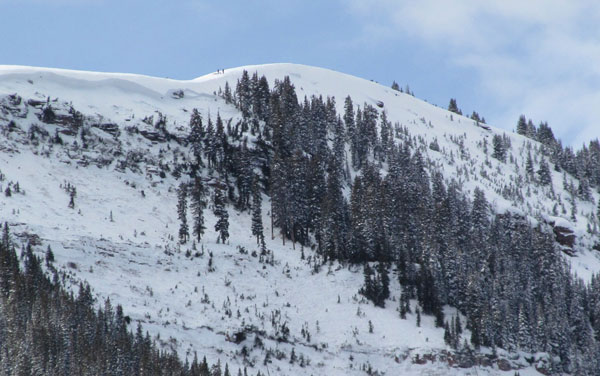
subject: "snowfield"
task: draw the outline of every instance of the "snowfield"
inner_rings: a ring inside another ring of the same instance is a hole
[[[552,212],[558,197],[567,206],[562,174],[552,170],[553,191],[530,184],[524,202],[504,198],[500,190],[514,184],[523,177],[527,146],[538,147],[537,142],[495,127],[479,126],[477,122],[373,82],[325,69],[293,64],[272,64],[236,68],[185,81],[126,74],[101,73],[0,65],[0,98],[17,93],[22,99],[52,103],[58,114],[66,113],[71,106],[93,123],[118,125],[119,132],[107,132],[110,128],[90,127],[90,138],[104,141],[104,149],[83,150],[73,144],[80,141],[77,135],[60,134],[65,146],[25,143],[28,128],[34,123],[54,135],[61,127],[40,122],[31,105],[19,104],[26,116],[0,112],[0,191],[17,182],[22,192],[0,197],[0,220],[8,222],[17,241],[33,240],[41,257],[50,245],[59,267],[76,293],[79,281],[88,281],[100,306],[108,297],[113,305],[121,304],[131,320],[132,331],[139,321],[165,349],[175,349],[183,359],[206,356],[210,363],[228,363],[234,374],[242,367],[272,375],[364,375],[367,369],[387,375],[513,375],[515,370],[501,371],[498,365],[464,368],[443,359],[451,349],[444,344],[444,328],[435,328],[433,316],[423,316],[419,328],[414,310],[402,321],[398,311],[400,288],[392,272],[392,296],[383,308],[375,307],[358,293],[363,283],[362,269],[333,263],[322,266],[314,263],[314,250],[283,242],[276,229],[271,237],[268,196],[263,196],[263,215],[268,255],[261,255],[251,231],[250,214],[229,209],[229,244],[217,244],[212,209],[205,210],[207,232],[200,243],[177,244],[177,179],[169,174],[161,178],[155,166],[190,155],[188,150],[174,141],[156,142],[140,134],[127,132],[124,128],[135,125],[141,131],[153,131],[147,119],[165,116],[167,130],[178,137],[187,135],[191,110],[196,107],[205,119],[219,115],[226,121],[241,119],[239,111],[216,94],[228,84],[233,88],[244,70],[266,76],[270,83],[289,75],[299,97],[315,95],[335,96],[338,113],[343,113],[344,98],[349,94],[356,105],[370,104],[386,111],[389,120],[409,129],[430,165],[441,167],[447,179],[457,179],[468,192],[480,187],[496,211],[522,213],[532,224],[547,221],[571,230],[577,238],[572,257],[567,254],[575,273],[587,280],[600,270],[600,260],[592,247],[599,239],[588,232],[589,214],[596,211],[594,203],[577,201],[577,222],[571,221],[569,207]],[[486,155],[494,134],[506,134],[511,144],[506,164]],[[522,354],[504,354],[522,375],[539,375]],[[115,155],[139,155],[139,170],[120,169]],[[75,207],[69,208],[68,185],[76,188]],[[20,128],[10,133],[4,132],[10,119]],[[446,318],[456,315],[454,308],[446,307]],[[440,152],[426,147],[436,139]],[[594,202],[600,199],[594,191]]]

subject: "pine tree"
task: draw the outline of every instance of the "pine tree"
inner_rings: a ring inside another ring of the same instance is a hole
[[[542,159],[540,163],[540,167],[537,172],[537,173],[539,177],[539,182],[543,185],[550,185],[552,182],[551,173],[548,165],[545,159]]]
[[[335,125],[334,134],[334,140],[332,154],[333,152],[333,158],[332,162],[329,166],[330,171],[336,174],[338,179],[347,178],[344,167],[346,163],[345,145],[346,145],[345,141],[346,137],[342,120],[338,118]]]
[[[378,112],[376,108],[370,105],[365,103],[362,114],[362,120],[359,124],[357,120],[357,127],[360,132],[362,147],[360,155],[360,161],[361,165],[366,159],[369,151],[373,151],[374,155],[378,147],[379,141],[377,135],[377,124]]]
[[[543,144],[544,146],[548,147],[552,147],[556,144],[556,140],[555,138],[552,130],[546,122],[543,122],[539,125],[536,136],[536,140]]]
[[[267,78],[263,74],[258,81],[258,83],[254,89],[254,98],[253,111],[258,120],[262,120],[266,122],[270,115],[270,108],[269,104],[270,100],[270,91],[268,82]]]
[[[197,109],[194,108],[190,117],[189,128],[190,126],[190,133],[188,137],[188,140],[190,144],[190,149],[194,157],[197,167],[203,166],[202,156],[204,132],[201,116]]]
[[[263,225],[262,218],[262,192],[261,192],[259,180],[257,175],[255,175],[253,180],[252,191],[252,234],[257,238],[257,244],[259,244],[262,239],[264,241]]]
[[[403,287],[400,297],[400,315],[402,319],[406,319],[406,315],[407,313],[411,313],[410,304],[410,297],[408,292]]]
[[[210,371],[209,366],[207,362],[206,356],[204,356],[199,368],[199,372],[201,376],[210,376]]]
[[[222,173],[224,171],[225,159],[225,152],[227,148],[227,138],[225,134],[224,124],[219,112],[217,114],[215,133],[214,138],[214,152],[215,160],[217,164],[217,170]]]
[[[528,176],[532,179],[534,179],[535,178],[534,173],[534,166],[533,161],[530,150],[528,150],[528,153],[526,161],[526,172]]]
[[[218,359],[216,364],[214,364],[211,368],[210,376],[222,376],[222,371],[220,359]]]
[[[54,262],[55,260],[54,254],[50,246],[51,245],[48,245],[45,258],[46,260],[46,265],[48,266]]]
[[[237,103],[238,107],[242,113],[242,117],[245,119],[250,116],[251,104],[251,95],[250,80],[248,72],[244,69],[241,79],[237,81],[236,91],[236,95]]]
[[[497,159],[502,162],[506,162],[506,151],[503,138],[499,135],[495,133],[492,140],[492,144],[493,148],[492,157]]]
[[[68,207],[72,209],[74,209],[75,205],[74,199],[76,196],[76,191],[75,187],[71,187],[69,190],[70,201],[69,202]]]
[[[379,282],[378,291],[377,302],[379,306],[384,307],[385,305],[385,300],[389,298],[390,292],[389,286],[390,282],[388,273],[388,269],[384,262],[379,262],[378,267],[378,278]]]
[[[457,311],[455,318],[455,325],[454,330],[458,337],[459,336],[463,333],[463,330],[459,313]]]
[[[216,160],[217,148],[217,141],[215,135],[215,131],[214,126],[210,117],[209,116],[204,139],[204,153],[207,158],[208,162],[208,167],[213,168]]]
[[[228,82],[226,82],[223,94],[223,98],[227,104],[231,104],[233,102],[233,98],[230,86]]]
[[[462,111],[458,108],[456,99],[452,98],[451,97],[448,107],[448,111],[461,115],[462,115]]]
[[[236,181],[238,190],[237,208],[242,211],[251,207],[251,202],[253,180],[254,174],[251,161],[251,156],[246,144],[246,140],[244,140],[241,145],[238,154],[239,162],[238,173]]]
[[[579,180],[578,194],[581,199],[585,201],[590,201],[592,197],[591,193],[589,180],[585,177],[580,177]]]
[[[50,104],[47,104],[44,108],[42,112],[42,114],[41,121],[48,124],[53,124],[56,119],[56,115],[53,109]]]
[[[452,339],[452,335],[448,322],[446,321],[444,325],[444,341],[446,345],[451,346],[453,342]]]
[[[528,120],[527,126],[527,130],[525,135],[529,138],[533,139],[535,140],[536,138],[537,130],[535,126],[531,120]]]
[[[364,284],[360,291],[360,293],[370,300],[374,300],[374,297],[376,293],[376,288],[374,282],[374,274],[373,270],[368,263],[365,263],[363,269]]]
[[[190,198],[190,206],[192,213],[193,222],[192,233],[196,238],[197,241],[200,242],[205,230],[204,212],[203,212],[207,205],[205,188],[201,178],[197,176],[194,180],[193,184],[190,188],[189,194]]]
[[[443,327],[444,325],[444,314],[442,306],[439,304],[437,304],[435,308],[434,315],[435,313],[435,323],[436,327]]]
[[[520,115],[518,122],[516,132],[521,135],[526,135],[527,133],[527,121],[524,115]]]
[[[381,141],[380,143],[379,158],[381,161],[385,161],[385,158],[388,154],[389,149],[390,145],[393,141],[393,137],[391,123],[387,119],[387,115],[386,111],[382,111],[380,119],[380,137]]]
[[[518,344],[520,349],[526,351],[531,351],[531,340],[532,342],[531,328],[529,322],[525,313],[522,303],[519,308],[518,321]]]
[[[358,138],[355,120],[354,109],[352,100],[350,96],[347,96],[345,100],[344,107],[345,110],[343,118],[346,128],[346,136],[350,146],[351,160],[352,166],[355,167],[357,166],[357,158]]]
[[[481,331],[479,323],[473,323],[471,326],[471,336],[470,340],[472,345],[477,349],[479,349],[481,345],[481,335],[480,333]]]
[[[179,187],[177,191],[178,200],[177,207],[178,219],[180,220],[179,237],[180,243],[184,244],[187,242],[189,235],[189,229],[187,221],[187,185],[182,182]]]
[[[222,189],[216,188],[214,196],[214,208],[213,212],[217,218],[217,221],[215,225],[215,231],[218,231],[217,243],[221,242],[224,244],[228,238],[229,234],[228,229],[229,229],[228,212],[225,203],[225,199],[221,190]]]

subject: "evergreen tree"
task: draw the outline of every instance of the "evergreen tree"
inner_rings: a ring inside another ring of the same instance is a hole
[[[539,125],[536,136],[536,140],[543,144],[545,147],[549,147],[551,148],[555,146],[556,142],[554,135],[552,130],[546,122],[543,122]]]
[[[348,142],[350,146],[351,160],[352,166],[355,167],[357,166],[357,160],[358,138],[356,126],[355,121],[354,109],[352,100],[350,96],[346,96],[344,104],[344,114],[343,118],[346,128],[346,133]]]
[[[198,167],[203,166],[202,156],[204,132],[201,116],[197,109],[194,108],[190,117],[189,128],[190,126],[190,133],[188,137],[188,141],[190,145],[190,149],[194,157],[194,161]]]
[[[591,201],[592,197],[591,192],[589,180],[585,177],[580,177],[579,180],[578,194],[581,199],[585,201]]]
[[[535,126],[531,120],[528,120],[527,126],[527,130],[525,135],[529,138],[534,139],[536,139],[537,130]]]
[[[495,134],[492,140],[492,144],[493,148],[492,157],[497,159],[502,162],[506,162],[506,150],[504,142],[502,136]]]
[[[450,331],[450,327],[447,321],[446,321],[444,325],[444,341],[446,345],[451,346],[452,346],[453,342],[452,336],[452,332]]]
[[[251,159],[252,159],[251,154],[247,147],[246,140],[244,140],[237,154],[238,165],[236,170],[237,174],[236,178],[238,193],[237,208],[242,211],[251,207],[251,201],[253,181],[254,174]]]
[[[330,165],[326,191],[321,196],[323,195],[320,209],[321,213],[322,232],[320,236],[323,244],[325,257],[330,260],[342,257],[347,257],[347,238],[349,230],[349,220],[347,210],[347,204],[343,196],[342,187],[340,179],[340,168],[335,166],[337,162],[337,158],[330,161]],[[315,193],[314,198],[315,204],[319,197],[319,193]]]
[[[385,308],[385,301],[389,296],[390,292],[389,287],[389,278],[387,268],[384,263],[380,262],[377,267],[377,273],[366,262],[363,269],[364,279],[364,284],[359,292],[374,303],[375,306]]]
[[[218,359],[216,364],[214,364],[211,368],[210,376],[222,376],[222,371],[220,359]]]
[[[187,242],[189,235],[189,229],[187,221],[187,184],[181,182],[177,191],[177,196],[178,200],[177,207],[178,219],[180,220],[179,237],[180,243],[184,244]]]
[[[55,259],[54,254],[49,244],[46,251],[45,260],[46,258],[46,265],[48,266],[53,263]]]
[[[200,242],[205,230],[204,212],[203,212],[207,205],[205,188],[201,178],[196,176],[190,190],[189,194],[190,198],[190,206],[192,213],[193,222],[192,233],[196,238],[197,241]]]
[[[400,296],[400,300],[399,304],[400,314],[401,319],[406,319],[406,314],[411,312],[410,307],[410,298],[408,293],[403,289]]]
[[[363,295],[370,300],[374,300],[376,293],[376,287],[374,281],[374,274],[373,269],[366,262],[363,267],[363,272],[364,282],[363,286],[359,292]]]
[[[221,242],[224,244],[229,236],[229,222],[228,217],[229,217],[222,191],[216,187],[214,195],[214,208],[213,212],[217,218],[217,221],[215,225],[215,231],[218,231],[217,243]]]
[[[448,107],[448,111],[461,115],[462,115],[462,111],[458,108],[456,99],[452,98],[451,97]]]
[[[537,172],[539,178],[539,182],[543,185],[550,185],[552,182],[551,173],[549,167],[547,163],[543,158],[540,163],[540,167]]]
[[[263,225],[262,218],[262,192],[261,192],[259,180],[257,175],[255,175],[253,180],[252,193],[252,234],[257,238],[257,244],[260,244],[260,240],[264,241]]]
[[[476,124],[479,124],[480,122],[484,122],[480,116],[476,111],[473,111],[470,117],[470,118],[476,122]]]
[[[256,116],[260,120],[267,121],[270,115],[270,91],[268,81],[264,75],[259,78],[258,83],[255,88],[254,98],[255,97],[254,103],[253,110]]]
[[[56,115],[53,109],[50,104],[47,104],[43,109],[41,118],[40,120],[45,123],[48,124],[52,124],[54,123],[56,119]]]
[[[214,157],[217,169],[220,173],[224,173],[226,162],[226,151],[228,151],[228,147],[227,136],[225,135],[225,131],[223,121],[219,113],[217,113],[216,126],[214,138]]]
[[[75,201],[74,200],[76,196],[76,189],[74,186],[70,186],[68,190],[69,194],[69,202],[68,207],[72,209],[74,209],[75,205]],[[16,192],[18,192],[18,189],[15,189]]]
[[[335,173],[337,175],[338,179],[347,178],[346,174],[346,170],[344,167],[346,163],[345,142],[346,135],[344,131],[344,128],[342,120],[339,117],[335,123],[334,136],[334,140],[332,154],[333,152],[333,159],[332,163],[328,166],[331,173]]]
[[[381,307],[385,307],[385,300],[389,298],[390,292],[389,286],[390,282],[388,273],[388,269],[384,262],[379,262],[378,267],[378,271],[379,289],[377,299],[378,302]]]
[[[209,115],[207,127],[205,131],[204,144],[204,153],[208,161],[208,167],[212,169],[216,163],[217,147],[218,141],[215,135],[215,128]]]
[[[226,103],[229,104],[233,103],[233,96],[228,82],[226,81],[223,94],[223,97]]]
[[[534,167],[533,160],[531,154],[531,153],[528,149],[528,153],[526,161],[526,172],[528,176],[532,179],[535,179],[534,171]]]
[[[378,151],[378,156],[381,161],[385,161],[385,158],[388,154],[390,148],[393,141],[393,137],[391,123],[387,120],[387,116],[386,111],[382,111],[380,119],[380,147]]]
[[[527,121],[525,116],[524,115],[520,115],[517,125],[517,129],[516,130],[518,134],[523,135],[527,135]]]
[[[530,324],[527,318],[523,305],[519,306],[518,323],[518,340],[519,348],[524,351],[531,351],[532,345],[531,347],[532,336]]]
[[[241,78],[237,83],[236,90],[235,95],[236,93],[237,105],[241,112],[244,119],[248,118],[250,116],[251,104],[251,95],[250,80],[248,72],[244,70]]]

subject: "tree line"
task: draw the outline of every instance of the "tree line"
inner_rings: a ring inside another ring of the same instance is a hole
[[[441,171],[424,159],[418,140],[405,127],[389,122],[385,113],[368,104],[356,105],[350,97],[344,98],[344,114],[337,114],[335,98],[314,97],[299,99],[289,76],[276,81],[271,89],[266,78],[244,72],[233,90],[228,85],[218,93],[241,111],[242,119],[234,126],[230,122],[213,144],[210,117],[207,126],[196,134],[192,125],[201,122],[197,113],[191,119],[192,132],[189,139],[195,158],[186,168],[192,177],[202,176],[202,165],[217,173],[229,204],[242,211],[256,209],[257,190],[270,196],[272,228],[279,229],[283,242],[315,247],[322,263],[335,260],[364,266],[365,284],[360,292],[377,305],[384,306],[389,295],[389,270],[394,271],[402,287],[399,311],[405,315],[411,308],[407,302],[416,298],[419,313],[435,315],[437,325],[449,327],[453,322],[444,317],[442,307],[447,304],[456,307],[466,318],[465,328],[471,332],[467,342],[449,339],[456,346],[478,346],[548,353],[555,373],[598,374],[600,321],[597,317],[599,291],[593,288],[598,278],[588,285],[573,276],[550,232],[542,223],[534,227],[523,217],[512,214],[497,214],[492,211],[483,191],[465,192],[456,180],[444,181]],[[506,138],[494,138],[493,158],[505,159]],[[262,223],[252,231],[260,242]],[[458,336],[464,331],[450,330],[447,337]],[[543,167],[538,174],[542,180],[547,174]],[[600,171],[597,163],[589,168]]]
[[[31,244],[26,245],[18,256],[7,224],[5,222],[0,241],[0,369],[3,375],[25,376],[40,375],[87,375],[230,376],[229,366],[222,367],[220,361],[210,366],[204,357],[201,361],[194,353],[194,360],[182,362],[175,352],[162,350],[138,322],[135,332],[130,329],[130,320],[120,305],[114,306],[108,298],[101,308],[97,308],[89,285],[81,283],[77,296],[64,288],[65,276],[54,267],[54,254],[49,246],[44,261],[35,255]],[[238,375],[242,375],[242,371],[238,369]]]

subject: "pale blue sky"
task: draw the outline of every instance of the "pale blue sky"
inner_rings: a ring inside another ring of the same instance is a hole
[[[545,119],[565,142],[575,144],[600,136],[600,28],[600,5],[597,1],[531,0],[525,3],[515,0],[465,0],[454,2],[443,0],[245,0],[206,1],[202,0],[0,0],[1,64],[16,64],[88,70],[138,73],[172,78],[189,79],[223,68],[273,62],[291,62],[326,67],[390,85],[393,79],[403,85],[408,84],[418,97],[445,107],[451,97],[456,97],[463,112],[479,111],[493,125],[513,130],[519,114],[524,113],[538,123]]]

